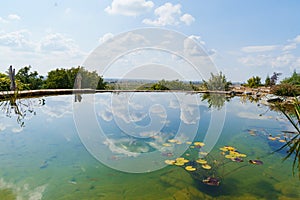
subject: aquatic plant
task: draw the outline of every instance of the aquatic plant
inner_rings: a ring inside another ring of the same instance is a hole
[[[287,140],[285,144],[280,148],[275,152],[277,152],[282,150],[283,149],[288,148],[287,153],[283,160],[287,159],[293,155],[294,156],[293,161],[292,167],[293,175],[295,175],[295,171],[297,167],[298,169],[298,175],[300,180],[300,102],[299,102],[296,97],[293,106],[294,104],[294,112],[292,113],[287,112],[283,105],[277,104],[278,109],[282,112],[291,124],[295,129],[296,130],[295,135],[291,139]]]

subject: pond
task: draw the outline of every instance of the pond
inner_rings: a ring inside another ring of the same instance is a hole
[[[282,114],[271,110],[259,102],[251,102],[239,97],[229,98],[211,98],[202,94],[176,93],[128,93],[104,93],[76,95],[76,103],[74,95],[67,95],[22,99],[17,100],[13,106],[8,102],[1,102],[0,123],[0,199],[169,199],[300,199],[299,178],[292,175],[292,159],[281,162],[286,155],[284,151],[273,153],[284,144],[286,138],[291,137],[286,131],[294,130]]]

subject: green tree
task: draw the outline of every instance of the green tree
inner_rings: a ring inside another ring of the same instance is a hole
[[[270,85],[271,87],[271,80],[268,74],[265,80],[265,86],[269,87]]]
[[[80,73],[82,77],[81,83],[81,87],[84,88],[101,89],[105,89],[106,85],[102,77],[98,75],[96,71],[94,71],[90,72],[83,68],[84,67],[80,67],[74,68],[74,67],[70,69],[63,69],[63,68],[50,71],[48,74],[47,78],[44,83],[43,87],[49,89],[72,89],[74,86],[74,84],[77,74]]]
[[[247,82],[246,86],[250,87],[251,88],[256,88],[262,85],[261,82],[261,78],[257,76],[254,76],[250,78],[247,80]]]
[[[286,78],[282,81],[280,82],[282,83],[286,83],[298,86],[300,86],[300,74],[299,74],[295,71],[294,71],[291,77],[287,78]]]
[[[10,82],[9,78],[6,74],[0,73],[0,91],[9,91],[10,89]]]
[[[227,81],[227,79],[224,74],[223,75],[221,71],[220,73],[219,73],[215,75],[212,72],[211,74],[211,78],[207,81],[203,80],[203,85],[204,89],[214,91],[228,91],[230,86],[233,84],[229,81]]]
[[[50,89],[70,89],[72,88],[70,82],[66,69],[60,68],[62,69],[58,69],[54,70],[48,72],[47,78],[44,83],[43,88]]]
[[[33,89],[31,90],[39,89],[41,88],[43,83],[43,79],[44,77],[39,75],[37,71],[31,72],[30,73],[31,66],[29,65],[28,67],[26,66],[22,68],[17,72],[16,76],[16,80],[18,80],[24,85],[24,89]]]

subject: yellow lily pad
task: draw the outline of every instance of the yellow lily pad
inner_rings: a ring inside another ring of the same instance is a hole
[[[205,156],[209,154],[206,152],[199,152],[199,154]]]
[[[165,163],[169,165],[171,165],[175,164],[175,160],[165,160]]]
[[[207,164],[207,161],[203,159],[197,159],[196,162],[200,164]]]
[[[169,139],[168,142],[173,143],[175,143],[179,141],[174,139],[173,139]]]
[[[225,155],[225,158],[230,159],[236,158],[236,156],[235,155],[231,155],[229,154],[230,155]]]
[[[208,170],[211,169],[211,166],[207,164],[203,164],[202,167],[203,168]]]
[[[238,154],[238,157],[247,157],[247,155],[245,154]]]
[[[223,147],[225,148],[229,151],[235,151],[236,149],[234,147],[228,146]]]
[[[194,145],[197,146],[203,147],[205,144],[202,142],[194,142]]]
[[[278,138],[269,136],[268,139],[273,141],[277,139]]]
[[[195,171],[197,169],[192,166],[187,166],[184,168],[188,171]]]
[[[163,146],[167,147],[171,147],[172,145],[169,143],[164,143]]]
[[[178,166],[182,166],[186,163],[182,162],[177,162],[177,160],[174,164]]]
[[[186,163],[190,161],[182,157],[178,157],[180,158],[176,158],[176,162],[181,162]]]
[[[222,150],[220,151],[227,152],[228,150],[228,149],[224,147],[218,149]]]

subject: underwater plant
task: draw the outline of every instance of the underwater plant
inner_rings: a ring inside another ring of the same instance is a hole
[[[295,100],[293,104],[294,106],[294,111],[293,113],[289,113],[282,105],[278,104],[277,106],[279,109],[285,116],[291,124],[295,129],[296,130],[295,135],[291,139],[287,140],[285,144],[277,150],[275,151],[277,152],[287,148],[287,154],[284,158],[283,160],[289,159],[293,154],[294,158],[292,166],[293,175],[295,175],[296,168],[298,168],[298,175],[300,180],[300,102],[299,102],[296,97]]]

